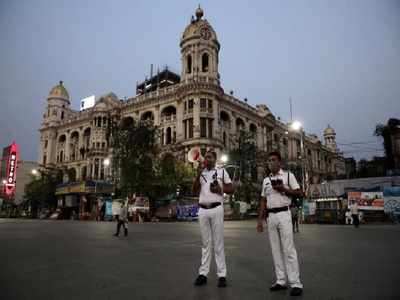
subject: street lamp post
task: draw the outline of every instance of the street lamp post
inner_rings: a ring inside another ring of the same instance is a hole
[[[304,132],[302,124],[298,121],[293,121],[295,122],[291,123],[289,127],[293,130],[300,133],[300,151],[301,155],[300,159],[302,178],[302,185],[304,192],[306,189],[306,185],[305,187],[306,181],[306,173],[305,158],[304,139]]]

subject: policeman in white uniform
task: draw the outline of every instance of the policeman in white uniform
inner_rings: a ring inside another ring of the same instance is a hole
[[[291,288],[290,295],[297,296],[302,294],[303,285],[300,281],[297,253],[294,245],[291,213],[289,207],[291,203],[291,196],[298,197],[302,196],[302,192],[298,183],[294,175],[281,169],[281,156],[279,152],[271,152],[268,159],[268,163],[271,174],[264,179],[262,188],[260,208],[260,212],[257,227],[258,232],[263,232],[263,221],[267,213],[267,225],[275,269],[276,281],[270,288],[271,291],[276,291],[286,289],[288,283]]]
[[[208,151],[205,156],[204,164],[200,164],[197,171],[197,175],[193,183],[193,193],[200,193],[199,200],[199,211],[198,215],[202,240],[202,254],[201,265],[199,269],[199,274],[194,284],[198,286],[207,284],[207,276],[210,270],[212,241],[213,239],[215,259],[217,267],[218,287],[226,287],[226,268],[224,246],[224,239],[223,235],[224,231],[224,218],[223,193],[230,194],[234,191],[231,180],[227,171],[223,168],[216,168],[215,165],[217,157],[216,152],[212,151]]]

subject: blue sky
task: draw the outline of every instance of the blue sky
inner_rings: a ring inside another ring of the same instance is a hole
[[[234,90],[236,96],[242,99],[246,97],[252,105],[262,103],[267,105],[273,113],[284,121],[290,121],[289,98],[293,101],[294,117],[302,122],[307,132],[322,136],[323,129],[329,124],[336,129],[338,143],[369,142],[363,145],[339,145],[346,155],[369,158],[383,153],[380,141],[373,136],[375,124],[400,115],[400,2],[395,0],[305,1],[201,1],[206,17],[216,31],[221,45],[220,58],[221,83],[225,91]],[[73,107],[78,108],[80,99],[92,94],[99,95],[112,91],[121,98],[134,96],[136,83],[150,74],[150,64],[161,67],[166,64],[177,71],[181,70],[179,42],[180,37],[200,1],[60,1],[55,0],[21,1],[4,1],[0,1],[0,94],[1,100],[0,123],[0,146],[6,146],[14,139],[20,144],[23,160],[37,160],[40,120],[46,105],[46,98],[51,88],[62,79],[70,94]]]

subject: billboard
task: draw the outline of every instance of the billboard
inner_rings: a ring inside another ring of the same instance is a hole
[[[196,220],[198,217],[198,212],[199,208],[198,204],[192,204],[190,205],[177,205],[177,219],[180,220],[185,220],[189,221]]]
[[[349,205],[350,205],[352,200],[356,201],[358,205],[359,209],[366,210],[383,210],[384,208],[383,192],[377,191],[379,192],[366,192],[355,191],[351,192],[348,192],[348,197]]]
[[[80,109],[80,111],[93,107],[95,104],[95,95],[91,95],[91,96],[85,98],[81,100]]]
[[[385,187],[383,192],[384,198],[384,211],[389,214],[391,213],[395,213],[400,215],[400,187],[396,186],[398,187]]]
[[[3,191],[6,198],[10,199],[14,197],[16,188],[16,175],[17,167],[18,151],[18,147],[17,145],[14,141],[10,146],[5,148],[3,152],[3,162],[5,162],[6,168],[4,191]]]

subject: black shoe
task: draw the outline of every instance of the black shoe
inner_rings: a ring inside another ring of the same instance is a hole
[[[126,237],[128,234],[128,229],[125,229],[124,233]]]
[[[302,293],[302,288],[295,287],[293,288],[292,288],[290,292],[290,296],[300,296]]]
[[[112,235],[118,237],[120,235],[116,233],[117,234],[114,234]]]
[[[226,279],[225,277],[220,277],[218,280],[218,285],[216,286],[221,287],[225,287],[227,286]]]
[[[203,275],[199,275],[195,281],[194,284],[196,286],[201,286],[206,284],[207,282],[207,277]]]
[[[275,291],[286,290],[287,288],[288,287],[275,283],[277,284],[275,284],[270,287],[270,291]]]

